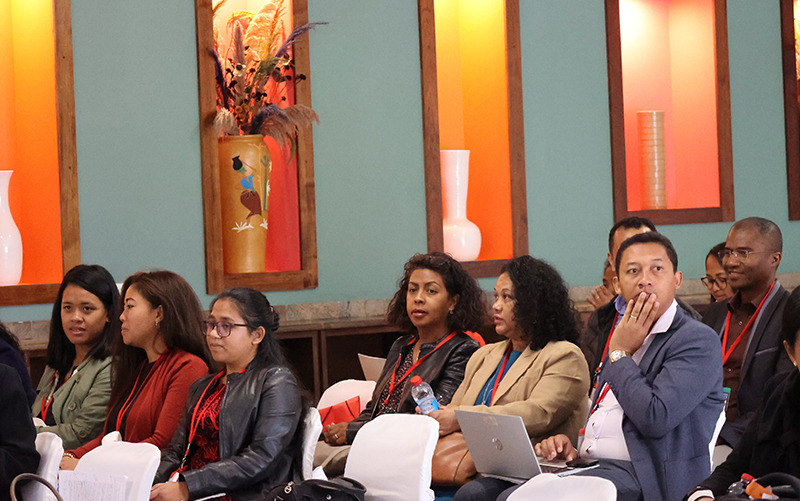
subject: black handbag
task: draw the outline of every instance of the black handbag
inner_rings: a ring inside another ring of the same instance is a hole
[[[773,494],[779,497],[779,501],[796,501],[800,500],[800,479],[791,475],[784,473],[775,472],[763,476],[754,480],[764,487],[771,487]],[[749,499],[746,494],[739,495],[727,494],[716,498],[719,501],[732,501],[736,500]]]
[[[358,481],[345,477],[339,477],[328,481],[315,479],[311,479],[297,483],[291,482],[273,488],[266,497],[264,501],[365,501],[366,488]]]

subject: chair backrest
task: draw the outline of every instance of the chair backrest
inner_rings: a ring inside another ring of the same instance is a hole
[[[303,455],[302,464],[302,480],[307,480],[312,479],[313,463],[316,446],[323,429],[319,413],[316,408],[310,407],[304,419],[304,428],[302,442]]]
[[[378,417],[363,426],[357,434],[350,450],[345,469],[345,476],[358,480],[367,487],[366,501],[432,501],[434,496],[430,486],[433,453],[437,443],[439,426],[438,422],[428,416],[405,414],[386,414]]]
[[[536,500],[559,501],[616,501],[617,497],[616,487],[611,481],[603,478],[587,476],[580,476],[574,475],[563,477],[548,473],[544,473],[536,476],[524,483],[508,497],[508,501],[532,501]]]
[[[52,485],[57,485],[59,468],[60,461],[64,452],[62,439],[53,433],[47,432],[42,432],[37,435],[35,443],[36,449],[40,456],[40,462],[36,474],[43,478]],[[22,499],[26,501],[50,501],[56,499],[48,487],[42,483],[36,482],[30,482],[21,488]]]
[[[348,379],[338,382],[326,389],[323,393],[317,406],[317,409],[323,409],[347,400],[358,395],[360,398],[360,411],[362,411],[370,400],[376,384],[374,381],[369,381]]]
[[[102,445],[85,454],[79,461],[75,469],[76,472],[103,475],[124,475],[128,477],[125,497],[126,501],[148,501],[151,488],[160,459],[160,450],[155,445],[147,443],[134,443],[119,441]]]
[[[718,437],[726,421],[726,412],[724,406],[721,412],[716,423],[712,438],[709,444],[709,455],[711,462],[711,470],[714,471],[714,451]]]

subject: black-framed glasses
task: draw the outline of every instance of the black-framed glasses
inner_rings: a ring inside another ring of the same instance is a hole
[[[702,283],[710,290],[712,286],[717,285],[719,289],[724,289],[727,284],[727,279],[722,277],[713,278],[709,276],[705,276],[701,278]]]
[[[227,337],[231,334],[231,330],[235,327],[246,327],[248,324],[240,324],[224,322],[218,322],[211,320],[205,320],[204,322],[206,330],[206,335],[209,335],[212,331],[212,330],[216,329],[217,335],[221,338]]]
[[[747,249],[732,249],[724,248],[720,253],[721,258],[729,258],[732,256],[738,259],[746,260],[750,254],[754,254],[767,252],[769,251],[754,251]]]

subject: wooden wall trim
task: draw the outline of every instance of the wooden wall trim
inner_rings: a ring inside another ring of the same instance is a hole
[[[782,60],[783,68],[784,94],[785,128],[785,143],[787,166],[787,180],[789,220],[800,220],[800,114],[798,110],[798,93],[797,66],[795,52],[795,39],[793,5],[793,0],[780,0]]]

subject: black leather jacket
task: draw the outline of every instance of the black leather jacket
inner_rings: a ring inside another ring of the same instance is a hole
[[[407,376],[409,380],[414,375],[420,376],[422,380],[430,384],[440,405],[447,405],[463,379],[467,361],[480,345],[464,333],[458,333],[457,335],[433,353]],[[360,428],[375,417],[376,408],[375,404],[384,387],[388,384],[395,366],[413,347],[408,344],[417,336],[413,335],[406,335],[397,339],[392,345],[370,401],[365,408],[347,427],[347,443],[351,444]],[[402,393],[402,402],[399,413],[415,413],[416,404],[410,394],[412,384],[405,384]],[[440,340],[435,342],[422,344],[420,348],[420,359],[433,350]]]
[[[260,500],[264,498],[272,486],[292,480],[294,452],[301,442],[302,396],[294,375],[286,367],[266,366],[261,361],[253,361],[244,373],[229,374],[219,416],[219,460],[196,470],[185,471],[182,476],[186,483],[191,499],[197,499],[226,491],[236,501]],[[164,482],[179,467],[187,442],[187,431],[195,405],[213,376],[209,375],[195,382],[190,389],[183,415],[170,444],[163,451],[155,482]]]

